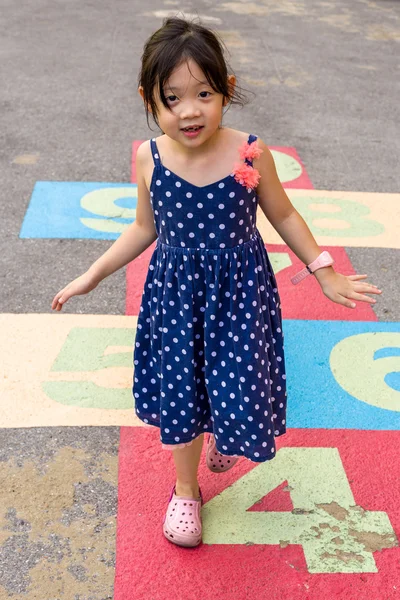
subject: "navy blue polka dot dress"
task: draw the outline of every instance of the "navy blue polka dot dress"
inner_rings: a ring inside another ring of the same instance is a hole
[[[192,443],[195,438],[207,431],[214,434],[218,451],[228,456],[244,456],[253,462],[263,462],[276,456],[275,437],[286,433],[286,380],[280,298],[273,270],[261,235],[256,227],[257,196],[254,190],[239,183],[232,174],[214,183],[200,187],[192,184],[165,168],[160,160],[155,139],[151,139],[154,167],[150,195],[158,237],[145,282],[135,339],[133,392],[137,416],[145,423],[159,427],[162,447],[171,449]],[[256,136],[250,135],[248,144],[256,140]]]

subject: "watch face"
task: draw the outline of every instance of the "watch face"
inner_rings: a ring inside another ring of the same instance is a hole
[[[313,272],[319,268],[327,266],[331,266],[334,262],[334,261],[332,257],[328,251],[323,251],[317,259],[312,264],[312,272]]]
[[[332,258],[328,251],[324,251],[320,257],[320,263],[322,264],[326,264],[332,260]]]
[[[321,264],[325,265],[326,266],[330,266],[334,261],[332,257],[328,251],[324,251],[323,255],[321,257]]]
[[[334,261],[333,257],[331,256],[329,252],[327,252],[327,258],[330,260],[328,261],[333,263]]]

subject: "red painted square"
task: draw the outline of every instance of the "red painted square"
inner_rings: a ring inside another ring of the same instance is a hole
[[[399,547],[373,552],[378,573],[336,574],[309,574],[301,545],[290,545],[285,548],[273,545],[202,545],[193,549],[181,548],[170,543],[162,534],[162,524],[174,478],[173,458],[171,452],[160,450],[159,430],[152,427],[121,428],[119,463],[119,485],[115,600],[214,600],[218,597],[235,600],[249,598],[256,600],[263,600],[267,597],[279,600],[368,600],[381,598],[387,600],[399,598],[400,566]],[[279,447],[333,447],[338,449],[356,503],[367,511],[386,511],[397,538],[400,534],[399,483],[400,473],[400,431],[378,431],[293,429],[277,440]],[[204,447],[199,472],[199,479],[205,503],[258,465],[243,459],[229,472],[222,474],[212,474],[205,465]]]
[[[377,317],[369,303],[355,300],[356,308],[351,309],[332,301],[325,296],[315,276],[309,276],[297,285],[291,283],[290,278],[304,268],[304,264],[287,245],[278,245],[266,244],[267,252],[283,252],[288,253],[292,264],[288,267],[276,273],[277,283],[282,305],[282,315],[284,319],[321,320],[378,321]],[[334,266],[335,271],[344,275],[351,275],[356,273],[344,248],[340,247],[334,247],[320,246],[321,251],[328,250],[335,261]]]
[[[267,252],[284,252],[289,254],[292,264],[276,274],[282,305],[282,314],[284,319],[291,319],[373,321],[379,320],[368,303],[356,301],[356,309],[350,309],[329,300],[323,293],[317,280],[312,275],[296,285],[291,284],[290,278],[305,266],[287,246],[266,244]],[[150,259],[156,243],[155,241],[150,247],[127,266],[126,303],[126,315],[138,315],[147,272]],[[354,274],[354,270],[344,248],[336,247],[321,247],[322,251],[326,249],[332,254],[335,261],[334,270],[346,275]]]

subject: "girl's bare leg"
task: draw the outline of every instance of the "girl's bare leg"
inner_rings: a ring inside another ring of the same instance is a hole
[[[197,437],[190,446],[188,446],[174,450],[173,453],[177,476],[175,494],[178,496],[189,496],[195,498],[199,498],[199,486],[197,478],[198,467],[201,455],[204,437],[204,433]]]

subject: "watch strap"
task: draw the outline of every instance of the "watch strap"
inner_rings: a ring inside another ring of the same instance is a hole
[[[312,271],[308,269],[307,265],[306,267],[299,272],[291,278],[291,282],[295,285],[299,283],[306,277],[310,274],[312,274]]]
[[[291,282],[296,285],[297,284],[310,274],[313,274],[317,269],[322,268],[326,266],[330,266],[334,264],[334,261],[331,255],[327,251],[323,251],[317,258],[298,273],[295,276],[291,277]]]

